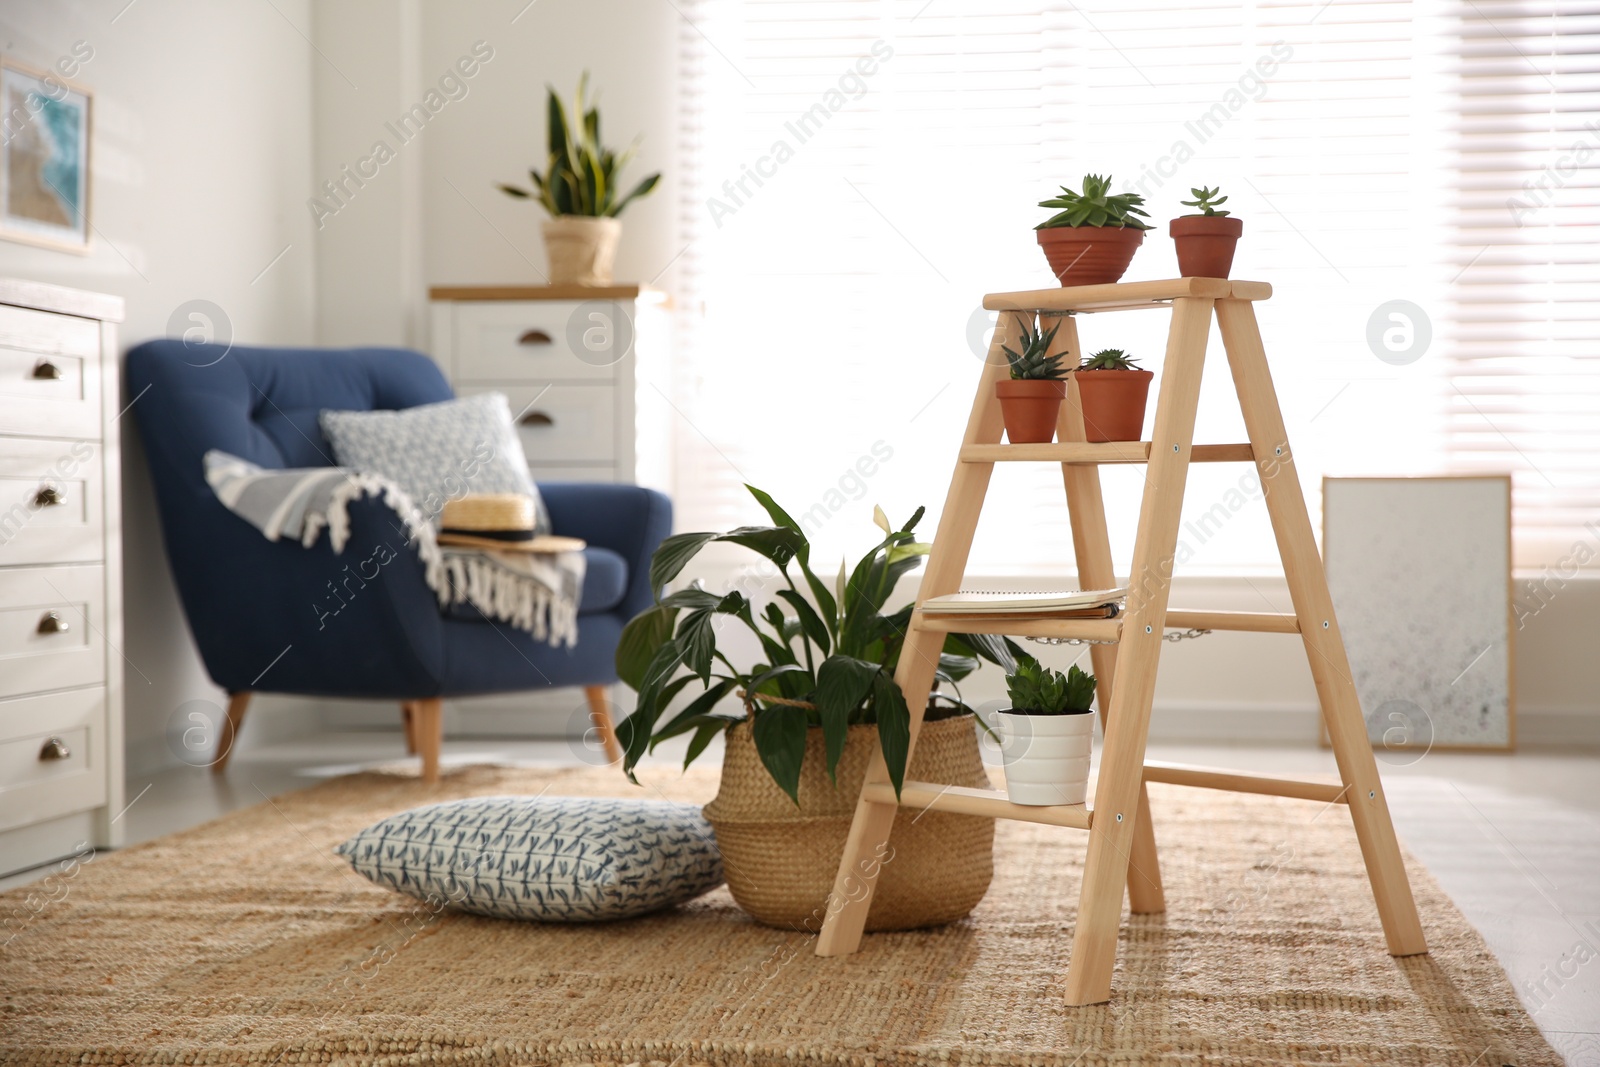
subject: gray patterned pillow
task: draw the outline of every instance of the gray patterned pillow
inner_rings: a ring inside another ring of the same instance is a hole
[[[508,919],[577,922],[631,917],[687,901],[723,884],[722,862],[709,825],[695,804],[605,798],[500,796],[465,799],[422,807],[391,816],[356,834],[337,849],[359,873],[378,884],[432,903],[443,903],[468,912]]]
[[[445,502],[469,493],[517,493],[534,496],[539,534],[550,533],[549,518],[531,476],[504,394],[487,393],[394,411],[321,411],[318,421],[339,465],[389,478],[405,490],[430,521],[436,519]]]

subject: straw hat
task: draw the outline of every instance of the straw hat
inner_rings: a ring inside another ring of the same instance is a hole
[[[440,532],[436,540],[442,545],[466,546],[503,551],[555,553],[582,550],[586,542],[576,538],[535,534],[536,510],[533,498],[522,494],[471,494],[446,502],[440,516]]]

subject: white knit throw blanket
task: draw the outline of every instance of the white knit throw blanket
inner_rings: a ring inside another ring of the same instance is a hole
[[[269,470],[227,453],[213,449],[204,456],[206,480],[223,505],[258,528],[269,541],[291,536],[310,548],[326,528],[333,552],[341,554],[350,536],[349,502],[366,496],[380,499],[402,520],[406,537],[416,544],[427,586],[435,593],[442,607],[467,602],[490,619],[507,622],[556,647],[576,645],[579,598],[586,567],[582,551],[557,553],[502,552],[438,545],[434,529],[407,494],[392,481],[377,475],[335,467]]]

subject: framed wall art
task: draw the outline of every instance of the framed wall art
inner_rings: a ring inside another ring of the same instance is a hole
[[[89,248],[89,165],[91,92],[48,71],[36,70],[6,58],[0,60],[0,238],[85,254]]]
[[[1509,475],[1324,479],[1323,552],[1328,581],[1371,739],[1379,751],[1397,753],[1443,749],[1512,749],[1515,741],[1514,648]]]

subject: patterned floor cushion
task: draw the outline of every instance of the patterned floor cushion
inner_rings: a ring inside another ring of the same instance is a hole
[[[687,901],[723,883],[722,863],[709,825],[695,804],[608,798],[498,796],[466,799],[421,807],[391,816],[356,834],[337,849],[359,873],[378,884],[424,900],[483,915],[513,919],[578,922],[630,917]]]

